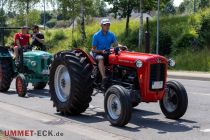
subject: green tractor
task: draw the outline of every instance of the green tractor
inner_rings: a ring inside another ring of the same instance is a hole
[[[11,83],[14,78],[16,78],[16,91],[20,97],[24,97],[26,95],[27,91],[27,87],[29,83],[32,83],[34,89],[44,89],[48,82],[49,76],[49,68],[52,60],[52,56],[50,53],[42,51],[36,50],[34,50],[26,51],[22,48],[19,49],[19,56],[18,61],[16,61],[12,59],[12,55],[13,53],[11,48],[4,47],[4,42],[2,47],[1,45],[0,48],[0,92],[6,92],[9,90]]]

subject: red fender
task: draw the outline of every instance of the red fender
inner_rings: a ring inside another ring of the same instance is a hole
[[[89,62],[93,65],[96,64],[96,63],[93,57],[87,54],[86,52],[81,49],[72,49],[80,52],[81,52],[87,57]]]

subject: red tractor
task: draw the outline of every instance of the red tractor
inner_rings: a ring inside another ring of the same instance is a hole
[[[107,58],[106,71],[109,81],[109,85],[104,89],[101,88],[101,76],[97,66],[97,62],[95,62],[92,56],[79,49],[68,51],[62,51],[56,54],[55,55],[51,66],[49,82],[51,99],[58,112],[61,112],[62,114],[77,115],[83,112],[88,108],[92,98],[93,91],[103,93],[105,97],[104,102],[104,106],[106,117],[113,126],[123,126],[127,124],[131,118],[132,112],[132,108],[143,102],[149,103],[150,102],[158,102],[159,100],[161,110],[166,117],[170,119],[178,119],[184,115],[187,109],[188,103],[188,99],[186,91],[183,85],[176,81],[167,81],[167,71],[168,65],[173,65],[173,61],[159,55],[147,54],[136,52],[124,51],[116,48],[107,51]]]

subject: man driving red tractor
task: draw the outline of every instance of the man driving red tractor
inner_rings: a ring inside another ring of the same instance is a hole
[[[94,58],[97,60],[100,73],[101,73],[102,79],[102,84],[103,88],[105,86],[107,81],[107,76],[106,78],[105,71],[104,60],[105,55],[104,55],[106,50],[108,50],[112,47],[118,46],[119,47],[122,49],[126,49],[126,47],[121,46],[123,45],[118,44],[116,37],[113,33],[109,31],[111,22],[110,21],[109,19],[102,19],[100,23],[101,25],[101,29],[97,32],[94,34],[92,42],[92,50]]]

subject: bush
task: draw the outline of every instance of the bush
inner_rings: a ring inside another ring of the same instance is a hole
[[[50,28],[51,28],[55,27],[57,20],[56,19],[52,19],[46,23],[46,26]]]
[[[173,42],[172,44],[172,39],[170,35],[166,32],[160,31],[159,38],[159,54],[165,56],[169,56],[171,54],[172,48],[171,49]],[[156,49],[153,47],[153,51],[154,53]],[[154,40],[156,40],[156,35],[155,38]]]
[[[199,31],[198,30],[199,34],[199,39],[201,44],[204,44],[209,46],[210,44],[210,13],[207,14],[209,15],[203,15],[201,19],[201,27]]]
[[[180,50],[187,49],[195,50],[198,46],[198,40],[196,35],[194,34],[186,33],[188,34],[185,34],[181,35],[181,36],[175,43],[173,47],[174,49],[173,51],[176,53],[180,52]]]
[[[64,40],[66,37],[64,31],[60,29],[61,30],[56,31],[54,35],[52,40],[57,41]]]

